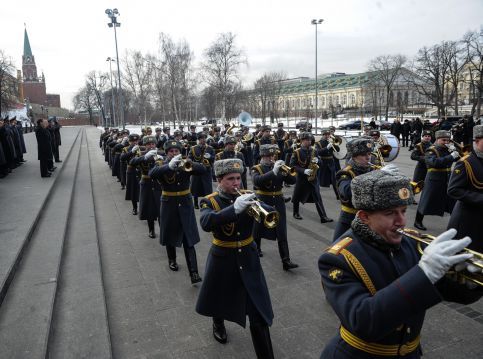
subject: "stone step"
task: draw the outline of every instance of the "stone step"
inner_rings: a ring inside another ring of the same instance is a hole
[[[73,196],[70,219],[66,235],[57,293],[51,331],[48,348],[48,357],[61,359],[76,358],[111,358],[112,356],[101,263],[100,258],[96,218],[92,186],[90,160],[86,140],[82,144]]]
[[[59,175],[36,224],[32,231],[30,242],[25,251],[12,280],[0,309],[0,352],[4,358],[45,358],[47,353],[47,346],[49,338],[54,307],[65,236],[69,221],[74,183],[77,176],[80,150],[83,135],[76,138],[70,155],[63,164],[62,171]]]

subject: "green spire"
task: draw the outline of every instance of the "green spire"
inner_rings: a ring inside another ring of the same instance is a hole
[[[26,28],[25,27],[24,34],[24,49],[23,53],[24,57],[28,56],[32,57],[32,53]]]

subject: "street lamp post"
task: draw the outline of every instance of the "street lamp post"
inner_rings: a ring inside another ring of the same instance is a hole
[[[123,99],[121,83],[120,67],[119,62],[118,51],[117,36],[116,27],[120,27],[121,23],[117,22],[117,18],[120,14],[117,8],[112,9],[106,9],[105,12],[111,21],[108,26],[114,28],[115,42],[116,52],[116,58],[118,74],[119,101],[120,115],[120,124],[124,130],[125,127],[124,118],[124,112]]]
[[[318,74],[317,65],[317,42],[318,44],[317,37],[317,25],[321,24],[323,21],[323,19],[312,19],[311,24],[315,25],[315,130],[314,130],[316,135],[317,133],[318,127],[317,123],[318,107],[318,85],[317,72]]]
[[[116,125],[116,121],[114,103],[114,94],[113,90],[112,71],[112,62],[116,62],[115,61],[113,58],[109,57],[105,60],[109,62],[110,71],[110,75],[111,93],[111,124],[113,127],[117,127]]]

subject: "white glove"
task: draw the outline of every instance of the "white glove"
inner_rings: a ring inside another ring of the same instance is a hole
[[[173,170],[178,167],[179,162],[181,162],[182,156],[183,155],[179,154],[175,156],[174,156],[170,161],[168,165],[171,170]]]
[[[157,150],[154,149],[149,151],[144,155],[145,160],[146,159],[147,160],[151,158],[152,157],[157,154]]]
[[[395,175],[399,174],[399,169],[396,165],[392,164],[388,164],[381,168],[380,170],[390,174]]]
[[[304,172],[305,175],[310,176],[312,175],[313,171],[312,169],[305,169]]]
[[[460,156],[460,154],[456,151],[454,151],[450,153],[451,155],[454,159],[458,159]]]
[[[453,239],[457,232],[455,229],[450,229],[441,234],[428,245],[424,250],[422,257],[418,264],[433,285],[434,284],[445,275],[448,270],[455,265],[472,257],[472,254],[456,254],[466,247],[471,243],[471,239],[468,236],[460,240],[453,240]]]
[[[236,214],[240,214],[241,213],[248,207],[255,202],[252,200],[257,196],[253,193],[248,193],[240,196],[235,200],[234,205],[234,209]]]
[[[135,145],[131,150],[132,153],[134,153],[138,151],[139,150],[139,146],[137,145]]]
[[[447,147],[450,152],[452,152],[456,151],[456,149],[454,145],[455,144],[448,144]]]
[[[282,160],[277,160],[274,164],[273,171],[275,175],[278,175],[280,168],[285,162]]]
[[[211,154],[209,153],[204,153],[204,158],[206,159],[210,159],[211,158]]]
[[[328,149],[326,150],[329,150],[333,148],[334,148],[332,144],[332,143],[329,142],[326,148]]]
[[[472,273],[483,273],[483,269],[482,268],[472,264],[468,264],[468,265],[466,268],[466,270]],[[478,265],[483,265],[483,260],[477,260],[474,262],[480,264]]]

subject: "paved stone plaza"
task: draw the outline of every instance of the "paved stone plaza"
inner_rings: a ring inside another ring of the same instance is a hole
[[[45,353],[56,358],[100,357],[132,358],[255,358],[249,330],[227,322],[228,343],[222,346],[212,338],[211,319],[199,315],[194,311],[199,286],[191,286],[182,249],[178,249],[179,272],[169,271],[166,251],[156,239],[149,238],[147,224],[131,214],[131,203],[124,200],[124,192],[106,164],[99,146],[99,130],[91,127],[79,128],[62,128],[61,159],[74,148],[67,160],[62,163],[52,179],[40,178],[34,134],[27,134],[28,162],[0,183],[0,201],[6,209],[0,220],[0,268],[3,272],[14,271],[7,282],[11,282],[0,309],[0,353],[19,358],[45,357]],[[290,272],[283,271],[276,243],[271,241],[262,241],[264,256],[261,260],[271,297],[275,316],[271,334],[276,358],[317,358],[327,342],[338,331],[339,321],[324,298],[316,261],[322,251],[330,244],[335,223],[321,224],[313,204],[301,206],[302,221],[294,220],[288,203],[288,234],[291,257],[300,267]],[[31,241],[24,246],[29,247],[44,239],[31,233],[37,222],[45,225],[44,216],[36,217],[46,202],[59,201],[55,187],[69,181],[73,183],[71,208],[62,214],[66,219],[59,221],[51,220],[48,224],[63,234],[64,244],[48,244],[60,249],[59,269],[48,277],[57,282],[52,301],[46,301],[51,317],[34,319],[42,298],[30,303],[26,300],[15,300],[15,295],[20,295],[22,287],[39,287],[40,279],[15,283],[29,274],[23,265],[29,262],[32,255],[51,251],[25,249],[22,261],[10,255],[27,238]],[[422,335],[424,358],[483,358],[483,300],[469,306],[443,303],[428,311]],[[39,321],[47,332],[40,340],[46,350],[38,355],[24,348],[35,347],[24,334],[26,325],[35,334],[38,322],[26,323],[30,320]],[[196,246],[201,277],[211,241],[210,234],[200,230],[201,242]],[[323,188],[321,192],[329,218],[337,219],[339,206],[332,190]],[[449,219],[445,216],[424,218],[429,233],[437,234],[443,231]],[[406,175],[411,175],[415,164],[405,147],[395,162]],[[413,224],[416,207],[408,209],[408,226]],[[291,187],[284,191],[290,196]]]

